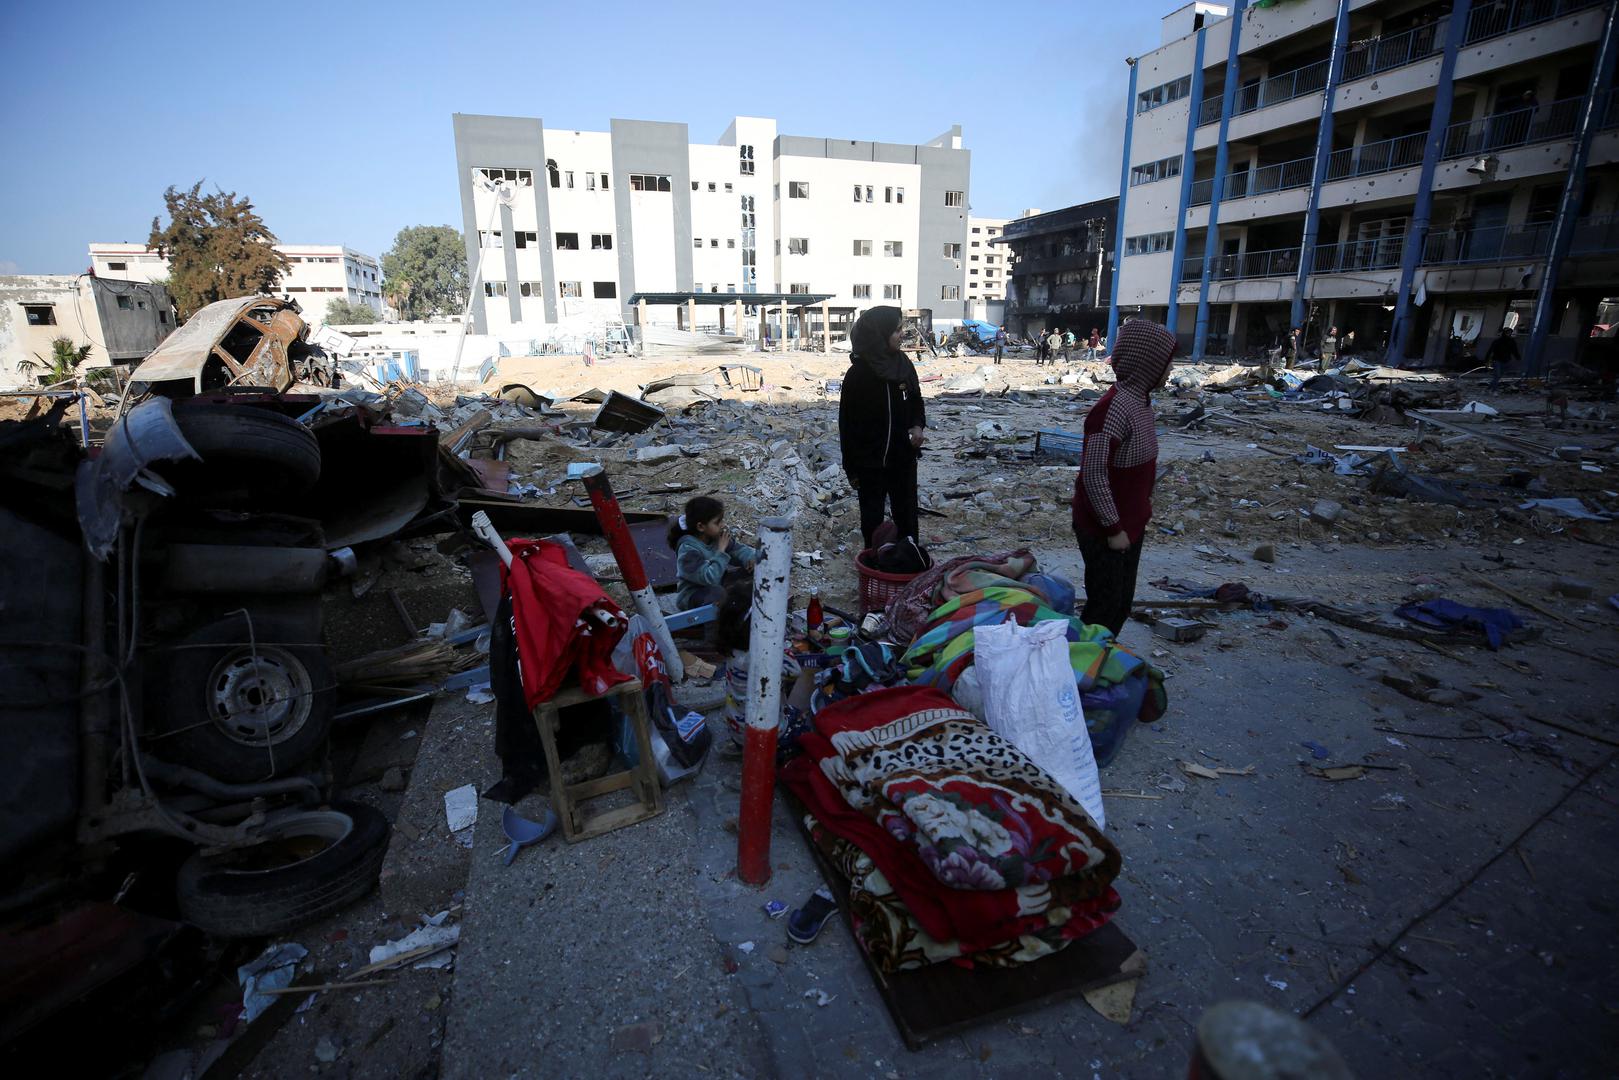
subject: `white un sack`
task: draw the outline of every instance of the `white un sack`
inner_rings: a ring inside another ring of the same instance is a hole
[[[989,727],[1016,747],[1053,778],[1090,814],[1100,829],[1106,826],[1097,766],[1069,656],[1066,621],[1052,620],[1025,627],[1012,621],[975,630],[975,664],[983,694],[984,718]]]

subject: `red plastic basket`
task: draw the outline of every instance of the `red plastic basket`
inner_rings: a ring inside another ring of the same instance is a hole
[[[900,593],[904,586],[919,576],[921,572],[897,574],[875,570],[867,564],[868,557],[875,558],[876,549],[867,549],[857,554],[856,561],[860,598],[860,614],[862,618],[869,612],[882,612],[891,600]]]

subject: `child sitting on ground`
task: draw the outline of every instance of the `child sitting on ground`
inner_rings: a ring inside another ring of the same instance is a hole
[[[713,497],[698,496],[690,500],[668,534],[669,546],[676,551],[676,571],[679,582],[677,602],[681,610],[724,603],[727,577],[752,568],[756,560],[755,549],[732,540],[725,526],[723,504]]]

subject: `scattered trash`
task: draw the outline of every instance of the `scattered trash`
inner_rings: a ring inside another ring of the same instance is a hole
[[[1286,991],[1289,984],[1283,980],[1274,978],[1266,973],[1263,977],[1266,984],[1279,991]]]
[[[813,999],[818,1007],[825,1007],[835,1000],[835,995],[829,994],[825,991],[820,989],[808,989],[802,995],[803,997]]]
[[[1211,627],[1211,624],[1189,619],[1174,617],[1156,619],[1152,627],[1154,635],[1175,642],[1194,642],[1202,638]]]
[[[463,847],[471,848],[473,841],[473,827],[477,819],[477,791],[474,785],[468,784],[445,793],[443,797],[447,823],[453,839]]]
[[[1363,765],[1352,765],[1320,767],[1306,765],[1306,771],[1311,775],[1329,781],[1341,781],[1362,778],[1365,774],[1366,770]]]
[[[754,942],[750,941],[746,941],[738,944],[737,949],[745,954],[751,954],[756,947]]]
[[[411,965],[414,970],[447,968],[453,964],[453,958],[448,951],[459,942],[460,925],[437,925],[427,924],[400,938],[372,947],[368,954],[368,965],[374,969],[392,962],[409,960],[413,956],[418,956]]]
[[[1518,510],[1543,510],[1578,520],[1601,522],[1609,522],[1615,519],[1610,514],[1594,512],[1587,508],[1582,500],[1575,498],[1557,498],[1553,499],[1532,499],[1519,504]]]
[[[276,999],[276,995],[265,992],[284,989],[290,985],[296,974],[297,964],[309,955],[307,949],[296,943],[271,944],[253,961],[238,968],[237,975],[242,991],[242,1002],[245,1020],[250,1023],[257,1019]]]
[[[496,700],[489,682],[475,683],[468,688],[465,700],[469,703],[477,705],[487,704]]]
[[[788,908],[786,904],[780,901],[775,900],[771,900],[764,903],[762,907],[767,916],[772,919],[778,919],[784,916],[787,912]]]
[[[1300,743],[1301,746],[1311,751],[1313,757],[1318,760],[1324,760],[1330,756],[1330,752],[1328,748],[1317,742],[1307,740]]]
[[[328,1036],[323,1035],[318,1039],[313,1051],[316,1060],[324,1064],[329,1064],[335,1062],[339,1056],[340,1051]]]
[[[556,813],[547,807],[545,818],[539,822],[532,821],[518,814],[512,806],[505,806],[502,813],[502,829],[509,842],[504,851],[504,864],[510,866],[522,848],[541,841],[554,832],[559,823]]]

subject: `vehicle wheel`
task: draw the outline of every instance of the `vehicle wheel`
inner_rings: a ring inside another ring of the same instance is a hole
[[[339,911],[367,893],[376,883],[387,846],[390,825],[380,811],[363,804],[334,802],[328,808],[287,810],[272,816],[264,831],[265,842],[215,855],[193,854],[180,868],[175,886],[181,916],[205,932],[224,937],[260,937],[283,933]]]
[[[201,457],[202,462],[184,462],[165,467],[164,472],[185,496],[219,505],[232,505],[247,501],[288,497],[305,492],[319,480],[321,465],[320,449],[314,434],[297,420],[270,410],[251,406],[209,404],[175,408],[173,416],[184,436]]]
[[[148,687],[146,716],[153,735],[147,748],[157,757],[190,766],[226,782],[247,783],[290,773],[323,745],[332,724],[336,700],[335,679],[321,644],[293,642],[297,636],[277,620],[255,616],[250,640],[247,621],[236,614],[191,633],[166,650]]]

